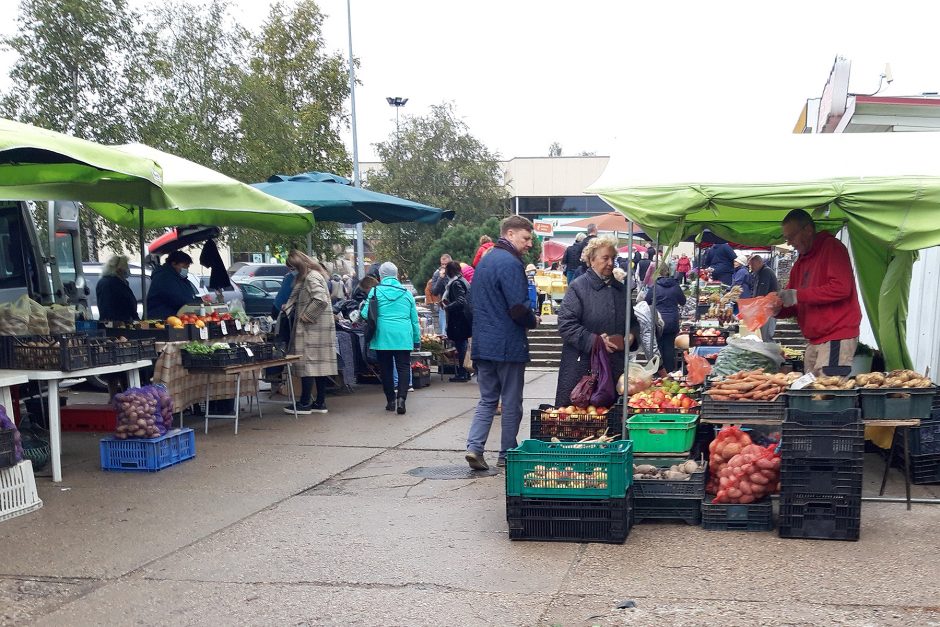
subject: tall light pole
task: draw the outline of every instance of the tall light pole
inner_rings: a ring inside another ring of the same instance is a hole
[[[400,137],[399,114],[400,109],[407,104],[409,98],[395,97],[387,97],[386,100],[389,105],[395,107],[396,115],[396,149],[399,153],[400,158]]]
[[[355,70],[353,53],[351,19],[351,0],[347,0],[349,51],[349,75],[351,106],[351,122],[353,153],[353,182],[355,187],[361,187],[358,154],[355,97]],[[362,221],[356,224],[356,255],[357,273],[360,280],[365,276],[364,261],[364,242]]]

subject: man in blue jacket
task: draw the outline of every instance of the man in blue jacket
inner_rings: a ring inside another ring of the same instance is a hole
[[[719,281],[724,284],[730,286],[732,282],[734,271],[733,265],[736,258],[734,251],[728,243],[724,242],[712,247],[708,267],[712,267],[712,278]]]
[[[520,216],[510,216],[502,221],[499,240],[478,265],[471,286],[471,299],[473,310],[472,356],[478,376],[480,398],[469,433],[465,459],[473,470],[487,470],[488,466],[484,458],[484,448],[498,404],[502,398],[502,433],[497,466],[505,466],[506,451],[517,446],[517,436],[522,417],[522,406],[525,366],[529,359],[527,330],[538,326],[539,319],[530,308],[527,282],[522,257],[532,246],[532,222]]]

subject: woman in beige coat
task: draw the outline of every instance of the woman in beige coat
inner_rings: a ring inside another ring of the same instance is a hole
[[[287,265],[298,272],[291,295],[283,309],[291,321],[292,330],[289,353],[303,356],[298,368],[301,379],[301,390],[300,401],[296,409],[298,414],[327,413],[325,402],[325,390],[329,376],[337,374],[336,347],[336,335],[330,297],[327,287],[327,273],[321,265],[302,252],[294,250],[288,254]],[[288,406],[284,412],[292,414],[295,408]],[[314,384],[317,391],[316,399],[312,400]]]

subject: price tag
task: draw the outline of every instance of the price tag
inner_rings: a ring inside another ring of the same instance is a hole
[[[236,319],[234,322],[236,330],[239,331],[243,330],[242,329],[242,325],[240,321],[241,320]]]
[[[208,340],[209,338],[208,329],[205,327],[203,327],[199,329],[199,338],[202,340]]]
[[[223,336],[228,334],[227,326],[225,321],[220,321],[220,324],[221,332]]]
[[[249,347],[245,346],[245,350],[248,356],[249,357],[253,357],[254,355],[252,351]]]

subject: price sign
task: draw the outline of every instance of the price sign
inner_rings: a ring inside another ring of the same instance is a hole
[[[245,348],[246,354],[247,352],[248,357],[253,357],[254,355],[251,349],[246,346]]]
[[[208,329],[205,327],[203,327],[199,329],[199,338],[202,340],[208,340],[209,338]]]
[[[243,330],[242,329],[242,325],[240,321],[241,320],[236,319],[234,322],[236,330],[239,331]]]
[[[228,334],[227,326],[225,321],[220,321],[220,324],[221,332],[223,336]]]

